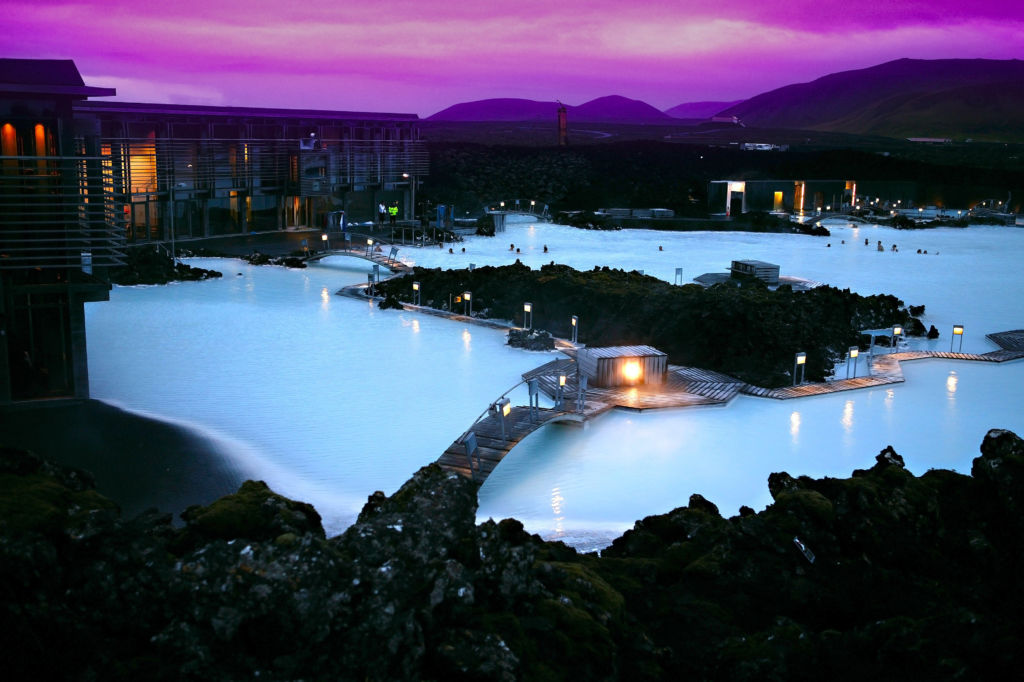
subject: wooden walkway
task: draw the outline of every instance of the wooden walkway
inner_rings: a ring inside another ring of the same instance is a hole
[[[473,424],[467,432],[449,446],[437,461],[442,469],[473,479],[482,484],[509,451],[524,438],[545,424],[562,421],[581,422],[586,418],[577,413],[539,407],[537,421],[530,420],[530,407],[518,406],[512,408],[510,415],[506,418],[505,434],[503,438],[499,417],[490,413]],[[465,440],[470,432],[474,434],[477,445],[472,465],[466,451]]]
[[[412,267],[395,258],[389,258],[387,254],[390,253],[391,245],[385,244],[387,250],[379,252],[367,251],[366,247],[347,249],[332,249],[318,252],[304,258],[305,262],[315,262],[329,256],[345,256],[363,259],[390,269],[394,274],[404,274],[412,271]]]
[[[902,362],[933,358],[988,362],[997,363],[1024,358],[1024,351],[1000,350],[982,354],[919,350],[874,355],[868,358],[869,376],[838,380],[821,383],[807,383],[796,386],[770,389],[744,384],[742,390],[745,395],[784,400],[899,383],[905,382],[901,366]]]
[[[567,377],[563,392],[564,403],[561,409],[540,408],[538,420],[530,421],[528,407],[513,407],[506,425],[506,437],[502,438],[498,417],[490,414],[479,420],[447,449],[437,462],[446,470],[471,478],[482,484],[509,451],[527,435],[547,423],[559,421],[584,422],[614,408],[635,410],[724,405],[739,394],[782,400],[826,394],[905,382],[900,363],[931,358],[999,363],[1024,358],[1024,347],[1019,350],[1004,349],[981,354],[934,351],[907,351],[875,355],[867,358],[869,376],[772,389],[754,386],[722,373],[695,368],[669,365],[665,383],[650,386],[601,388],[588,386],[582,410],[577,412],[577,394],[576,361],[571,358],[555,359],[523,374],[524,382],[537,378],[539,390],[556,401],[560,375]],[[476,436],[478,458],[471,469],[463,441],[471,431]],[[1024,330],[1018,338],[1024,345]],[[1013,338],[1005,337],[1006,344],[1013,343]]]

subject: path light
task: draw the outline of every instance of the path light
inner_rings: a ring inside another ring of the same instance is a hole
[[[903,334],[903,327],[899,325],[895,325],[892,330],[892,341],[893,353],[897,347],[899,337]]]
[[[528,329],[532,328],[532,302],[524,302],[523,306],[524,316],[524,328]]]
[[[372,247],[374,242],[372,238],[368,238],[367,241],[366,251],[366,255],[369,257],[371,255],[372,251]]]
[[[413,295],[414,297],[414,301],[416,305],[420,305],[420,282],[414,281],[412,284]]]
[[[510,400],[506,397],[500,399],[493,404],[492,407],[499,422],[501,427],[502,440],[508,440],[508,435],[506,435],[506,419],[511,411]]]
[[[322,233],[321,238],[327,250],[330,250],[329,240],[328,235],[327,233]]]
[[[856,378],[857,372],[857,364],[859,353],[859,348],[856,346],[851,346],[849,349],[849,358],[854,361],[854,366],[853,377]],[[850,370],[848,362],[847,365],[847,378],[850,378]]]
[[[536,202],[535,200],[531,200],[530,205],[531,203],[531,213],[534,213],[535,211],[535,206]]]
[[[472,296],[471,291],[466,291],[463,293],[464,309],[464,314],[471,316],[472,312]]]
[[[803,382],[804,368],[806,361],[806,352],[798,352],[795,356],[795,361],[793,375],[793,385],[797,386],[797,371],[800,370],[800,382]]]
[[[959,336],[960,338],[958,352],[962,352],[962,346],[964,330],[964,326],[960,324],[953,326],[950,348],[950,352],[952,352],[953,341],[953,337]]]
[[[578,316],[574,315],[571,318],[571,324],[572,336],[571,341],[575,344],[578,340]]]
[[[564,388],[566,384],[567,376],[564,374],[559,374],[558,385],[556,397],[556,406],[559,410],[564,408]]]
[[[503,210],[505,206],[505,202],[503,201],[500,202],[500,206]]]

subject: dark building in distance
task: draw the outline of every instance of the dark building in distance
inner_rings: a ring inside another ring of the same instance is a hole
[[[754,212],[795,213],[822,211],[838,212],[871,205],[900,206],[907,207],[913,205],[918,193],[917,183],[906,181],[866,181],[821,179],[813,180],[721,180],[711,181],[708,186],[709,211],[713,214],[737,215]]]
[[[107,102],[87,100],[116,94],[114,89],[86,86],[72,60],[0,59],[0,400],[0,404],[41,399],[89,397],[83,303],[108,299],[107,269],[122,263],[123,249],[134,243],[295,228],[338,229],[343,213],[349,222],[372,220],[379,203],[398,207],[400,219],[413,217],[417,182],[428,172],[427,151],[419,136],[417,115]]]

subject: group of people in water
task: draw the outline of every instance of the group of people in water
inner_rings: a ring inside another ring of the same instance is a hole
[[[886,250],[881,240],[877,240],[877,251],[882,252]],[[891,246],[890,252],[899,252],[897,244],[893,243]],[[928,254],[928,250],[917,249],[916,254]],[[864,243],[865,247],[870,245],[869,239],[865,238]],[[827,243],[825,247],[829,248],[831,247],[831,243]],[[845,240],[841,240],[841,244],[845,244]],[[934,255],[938,255],[937,250]],[[662,250],[660,246],[658,250]]]

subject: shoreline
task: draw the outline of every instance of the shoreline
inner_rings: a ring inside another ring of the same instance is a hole
[[[124,516],[129,518],[152,508],[172,514],[177,525],[181,511],[193,504],[206,505],[223,496],[236,492],[246,477],[213,440],[185,426],[132,412],[99,400],[92,399],[26,408],[0,410],[0,445],[29,450],[62,465],[86,470],[94,477],[98,491],[119,505]]]

